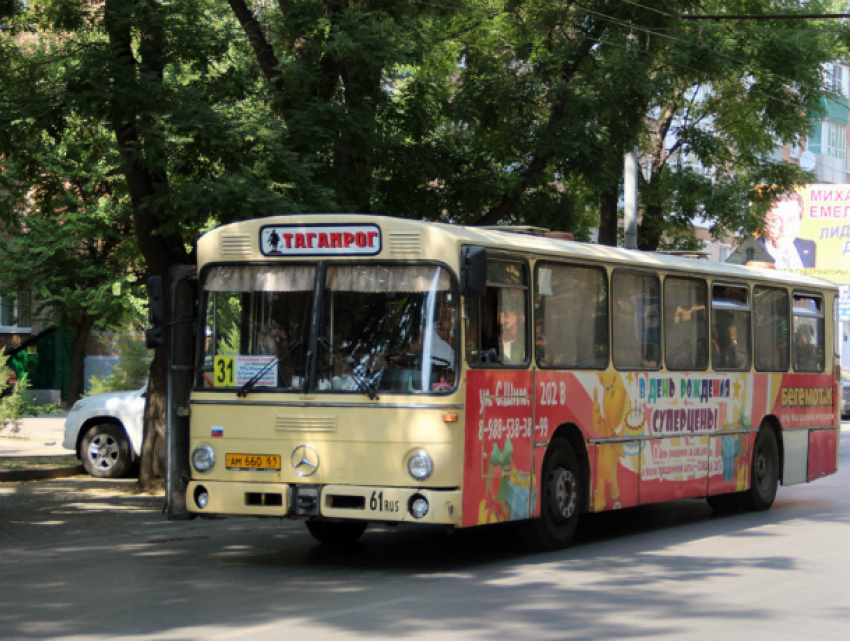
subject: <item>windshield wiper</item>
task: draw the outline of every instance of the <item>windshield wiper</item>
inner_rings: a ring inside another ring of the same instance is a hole
[[[297,347],[301,344],[302,340],[296,340],[283,355],[277,356],[274,359],[270,361],[237,390],[237,397],[245,398],[248,393],[261,379],[271,368],[279,363],[281,359],[289,355]]]
[[[370,400],[379,400],[377,390],[369,381],[362,378],[357,374],[355,367],[356,360],[351,357],[343,358],[331,345],[327,338],[319,338],[319,343],[330,353],[335,356],[339,356],[348,368],[351,377],[357,385],[359,389],[365,393]]]

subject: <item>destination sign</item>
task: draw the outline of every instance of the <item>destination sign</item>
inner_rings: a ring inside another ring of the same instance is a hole
[[[377,255],[381,250],[382,246],[381,229],[375,224],[323,224],[321,225],[288,225],[266,226],[260,230],[260,246],[262,254],[268,256],[278,256],[367,255]]]

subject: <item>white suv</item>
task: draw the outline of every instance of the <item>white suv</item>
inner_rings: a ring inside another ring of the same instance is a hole
[[[146,396],[146,386],[138,390],[99,394],[81,399],[74,404],[65,422],[64,448],[74,450],[89,474],[102,478],[117,478],[126,474],[134,461],[139,459],[143,435],[143,419]]]

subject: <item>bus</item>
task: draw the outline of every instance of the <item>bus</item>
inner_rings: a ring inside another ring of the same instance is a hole
[[[581,515],[685,498],[705,498],[714,510],[767,510],[780,485],[806,483],[837,471],[840,427],[835,285],[805,276],[578,242],[535,228],[480,228],[372,215],[281,215],[225,225],[203,235],[197,243],[197,266],[172,276],[169,302],[175,322],[162,322],[162,300],[152,301],[152,321],[162,324],[172,354],[167,429],[167,506],[170,517],[238,515],[300,519],[321,543],[354,542],[370,523],[426,523],[461,528],[516,521],[522,537],[534,548],[555,549],[569,544]]]

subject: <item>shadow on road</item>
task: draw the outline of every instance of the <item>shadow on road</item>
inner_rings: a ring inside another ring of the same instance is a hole
[[[767,545],[780,524],[797,519],[847,525],[850,515],[839,475],[809,486],[781,489],[774,510],[715,518],[703,500],[682,501],[584,517],[574,546],[564,551],[535,555],[524,552],[511,525],[446,533],[441,527],[371,527],[358,545],[345,551],[316,546],[301,523],[266,519],[223,519],[168,523],[161,516],[162,497],[134,493],[134,481],[101,481],[84,478],[0,486],[0,624],[5,638],[36,639],[78,635],[88,638],[122,636],[174,639],[262,636],[278,628],[310,635],[320,629],[333,636],[429,636],[437,633],[503,639],[506,633],[521,637],[601,639],[629,636],[623,621],[639,621],[640,636],[678,635],[685,631],[673,618],[767,620],[771,614],[736,598],[694,604],[691,592],[710,581],[735,579],[755,568],[783,574],[800,572],[793,554]],[[728,556],[729,537],[739,537],[742,554]]]

